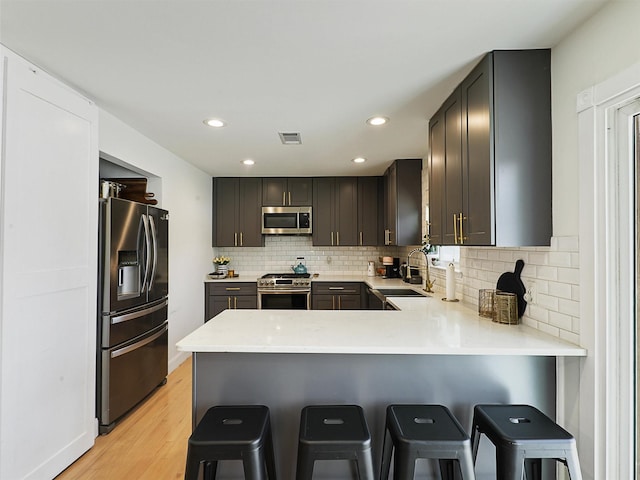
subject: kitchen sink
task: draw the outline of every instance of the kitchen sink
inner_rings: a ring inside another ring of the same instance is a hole
[[[376,290],[386,297],[391,297],[395,296],[398,297],[421,296],[427,296],[427,295],[418,291],[412,289],[406,288],[380,288]]]

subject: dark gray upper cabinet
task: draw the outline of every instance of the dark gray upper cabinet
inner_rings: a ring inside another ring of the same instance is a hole
[[[313,232],[312,237],[313,245],[334,246],[358,246],[357,214],[358,210],[358,186],[357,177],[315,177],[313,181]]]
[[[420,245],[422,240],[421,216],[422,212],[422,194],[421,189],[422,159],[403,159],[395,160],[385,173],[384,178],[384,200],[385,204],[384,221],[384,244],[401,246]]]
[[[302,178],[290,177],[266,177],[262,179],[263,184],[262,189],[262,206],[308,206],[312,205],[312,178],[300,177]]]
[[[219,247],[247,247],[264,246],[264,238],[261,231],[262,178],[250,178],[220,177],[213,179],[213,226],[212,245]]]
[[[432,244],[454,244],[457,230],[457,217],[462,208],[462,155],[461,132],[461,107],[460,88],[457,88],[436,113],[432,118],[429,124],[429,143],[430,147],[429,168],[429,208],[430,220],[429,231]]]
[[[384,209],[383,181],[383,177],[358,177],[358,245],[363,246],[377,246],[383,244],[383,207]]]
[[[488,53],[447,100],[430,121],[429,194],[430,235],[432,244],[451,245],[458,244],[484,246],[541,246],[550,244],[552,224],[551,199],[551,112],[550,49],[495,52]]]

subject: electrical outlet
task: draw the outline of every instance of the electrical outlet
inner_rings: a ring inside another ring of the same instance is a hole
[[[536,304],[537,302],[537,292],[536,285],[535,283],[531,283],[526,287],[526,291],[524,297],[525,301],[526,301],[531,304]]]

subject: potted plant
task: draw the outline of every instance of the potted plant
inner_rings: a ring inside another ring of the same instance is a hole
[[[216,272],[227,275],[228,271],[228,265],[231,259],[228,257],[222,256],[221,256],[213,258],[213,262],[216,268]]]

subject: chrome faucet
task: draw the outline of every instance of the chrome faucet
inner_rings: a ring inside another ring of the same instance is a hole
[[[409,252],[407,259],[407,263],[406,278],[411,280],[411,265],[410,260],[412,255],[417,252],[421,252],[425,255],[426,271],[425,288],[425,292],[429,293],[433,293],[432,287],[436,281],[431,281],[430,276],[429,263],[429,259],[422,247],[420,248],[416,248]]]

